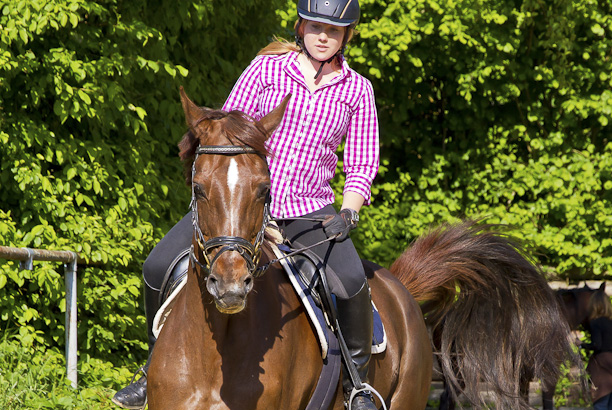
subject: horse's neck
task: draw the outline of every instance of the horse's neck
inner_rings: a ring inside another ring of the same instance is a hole
[[[285,316],[296,309],[297,300],[284,273],[276,268],[271,268],[262,278],[256,279],[255,287],[248,297],[245,309],[237,314],[228,314],[222,313],[216,308],[214,300],[205,287],[205,281],[191,272],[186,285],[186,302],[188,306],[187,313],[191,321],[201,322],[204,318],[204,329],[205,337],[213,338],[218,343],[224,343],[224,339],[248,341],[248,337],[255,334],[259,337],[276,337],[283,326]]]
[[[564,295],[562,295],[562,299],[564,307],[564,313],[571,329],[572,330],[577,329],[580,325],[584,325],[586,320],[588,316],[588,310],[581,301],[581,296],[574,292],[570,291]]]

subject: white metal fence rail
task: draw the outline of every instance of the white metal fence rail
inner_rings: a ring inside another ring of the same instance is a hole
[[[20,260],[20,269],[33,270],[33,260],[63,262],[64,264],[66,295],[66,327],[65,331],[66,343],[66,361],[67,377],[73,387],[77,388],[77,281],[77,264],[79,257],[76,252],[68,251],[54,251],[26,248],[16,248],[0,246],[0,259]]]

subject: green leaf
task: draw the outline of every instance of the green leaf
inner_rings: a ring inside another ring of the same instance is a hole
[[[69,168],[67,171],[67,179],[70,180],[74,178],[76,176],[77,172],[76,168]]]
[[[179,65],[178,65],[174,67],[178,70],[179,74],[183,77],[187,77],[189,73],[189,71],[185,68]]]
[[[28,36],[27,31],[23,29],[20,29],[18,32],[20,37],[24,44],[27,44],[29,39]]]
[[[76,28],[79,22],[79,18],[78,15],[73,13],[72,15],[71,13],[69,19],[71,24],[73,28]]]
[[[118,199],[118,204],[121,209],[125,211],[127,208],[127,200],[126,202],[125,198],[122,197]]]
[[[82,101],[86,104],[91,104],[91,100],[89,96],[85,91],[79,89],[78,94]]]
[[[152,61],[147,61],[147,63],[148,67],[152,69],[154,72],[158,72],[159,70],[159,66],[156,62]]]
[[[143,108],[139,107],[135,107],[135,110],[138,116],[141,120],[145,120],[144,119],[147,114],[145,110]]]

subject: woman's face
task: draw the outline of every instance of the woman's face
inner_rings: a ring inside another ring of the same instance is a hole
[[[304,33],[303,37],[305,46],[312,57],[320,61],[325,61],[335,55],[341,47],[346,29],[347,28],[308,20],[304,20]]]

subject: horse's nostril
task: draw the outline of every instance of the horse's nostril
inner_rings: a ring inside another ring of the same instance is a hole
[[[211,275],[207,278],[206,282],[206,286],[210,294],[214,296],[218,296],[218,280],[212,275]]]
[[[253,277],[249,275],[249,276],[246,277],[244,281],[244,285],[248,292],[250,290],[253,285]]]

